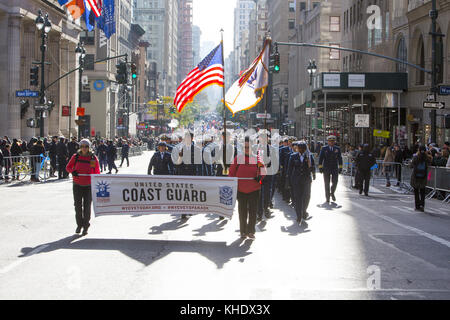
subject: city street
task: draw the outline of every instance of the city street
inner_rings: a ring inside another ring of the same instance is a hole
[[[322,175],[318,174],[314,182],[309,210],[311,217],[306,228],[298,226],[294,209],[281,200],[281,196],[276,192],[271,218],[257,224],[256,240],[240,240],[237,205],[232,220],[221,220],[215,215],[197,215],[182,223],[178,216],[166,215],[108,217],[94,218],[93,212],[88,236],[81,237],[74,234],[76,226],[71,180],[53,180],[44,184],[18,184],[0,185],[2,208],[0,212],[0,231],[3,240],[0,244],[0,299],[251,299],[450,299],[450,206],[436,200],[427,200],[425,213],[414,212],[414,195],[399,194],[382,187],[372,188],[368,198],[349,188],[348,177],[340,177],[336,205],[322,205],[325,200]],[[146,174],[152,152],[147,151],[141,156],[130,158],[130,168],[119,168],[119,174]]]

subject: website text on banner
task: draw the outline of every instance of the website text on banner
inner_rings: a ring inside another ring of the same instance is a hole
[[[237,189],[237,178],[221,177],[161,176],[122,175],[116,176],[92,175],[92,194],[95,216],[114,215],[157,214],[215,214],[226,217],[231,218],[236,201]]]

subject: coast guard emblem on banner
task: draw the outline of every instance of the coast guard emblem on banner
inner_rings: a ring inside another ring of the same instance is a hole
[[[222,186],[224,187],[219,187],[220,195],[220,203],[231,206],[233,203],[233,190],[232,188],[227,186]]]
[[[109,202],[110,200],[110,194],[107,190],[111,188],[110,187],[109,183],[102,181],[96,184],[97,193],[96,194],[99,202]]]

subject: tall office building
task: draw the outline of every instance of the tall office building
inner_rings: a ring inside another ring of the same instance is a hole
[[[178,79],[177,82],[178,85],[184,80],[187,75],[193,68],[193,62],[194,58],[193,53],[193,4],[192,0],[179,0],[178,17],[178,70],[177,75]]]
[[[193,27],[192,36],[193,59],[194,66],[198,65],[200,62],[202,58],[200,56],[200,51],[201,35],[201,31],[200,27],[194,25]]]
[[[140,25],[145,31],[144,40],[151,44],[147,51],[147,58],[150,63],[155,62],[158,76],[157,94],[167,96],[174,96],[177,86],[178,43],[178,10],[179,6],[177,0],[133,0],[134,14],[134,22]]]
[[[234,12],[234,26],[233,61],[234,66],[233,69],[234,78],[238,76],[240,71],[248,67],[247,63],[249,59],[249,48],[250,20],[251,13],[255,10],[256,6],[254,1],[250,0],[236,0],[236,6]]]

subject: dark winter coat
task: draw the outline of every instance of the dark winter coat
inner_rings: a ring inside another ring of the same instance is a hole
[[[427,155],[425,159],[426,166],[426,170],[425,177],[423,178],[417,178],[416,175],[418,165],[423,161],[420,161],[419,156],[415,155],[410,165],[413,170],[412,169],[411,179],[410,183],[413,188],[418,189],[422,189],[426,187],[427,186],[428,178],[428,168],[431,162],[430,158]]]

